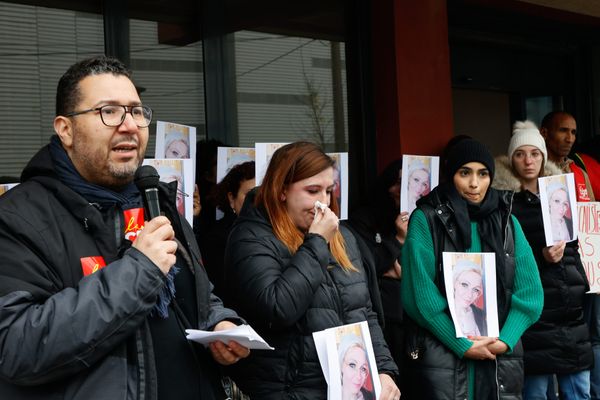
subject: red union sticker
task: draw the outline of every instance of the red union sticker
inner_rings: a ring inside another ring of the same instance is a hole
[[[125,229],[124,233],[126,238],[132,242],[134,242],[138,235],[144,227],[144,208],[135,208],[133,209],[124,210]]]
[[[106,265],[105,261],[102,256],[93,256],[91,257],[85,257],[80,259],[83,273],[84,277],[92,274],[105,267]]]
[[[578,201],[589,201],[591,200],[588,193],[587,188],[585,183],[577,183],[578,195]]]

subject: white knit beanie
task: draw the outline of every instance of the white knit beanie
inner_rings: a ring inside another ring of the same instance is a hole
[[[509,143],[508,153],[507,153],[512,166],[512,157],[514,153],[519,147],[527,145],[533,146],[537,148],[542,152],[545,163],[547,160],[547,151],[545,141],[541,135],[536,125],[530,119],[525,121],[518,121],[513,124],[513,134]]]

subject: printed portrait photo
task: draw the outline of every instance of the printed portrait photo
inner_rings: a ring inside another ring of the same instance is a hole
[[[255,148],[235,147],[218,147],[217,152],[217,171],[216,182],[219,183],[234,166],[250,161],[255,161]]]
[[[540,193],[540,200],[542,208],[542,213],[546,243],[549,247],[561,241],[569,242],[577,239],[577,234],[578,218],[574,179],[573,173],[538,178]]]
[[[419,199],[425,196],[438,184],[439,174],[439,157],[429,156],[404,155],[402,163],[402,174],[400,192],[400,212],[405,211],[410,214],[416,208],[416,204]]]
[[[369,364],[368,355],[362,337],[350,332],[341,336],[338,346],[338,353],[340,369],[341,393],[341,400],[347,400],[356,399],[360,395],[364,400],[375,399],[373,387],[372,376]]]
[[[159,159],[163,158],[168,159],[195,159],[196,128],[171,122],[157,121],[156,135],[155,158]]]
[[[176,204],[179,214],[183,216],[192,224],[193,222],[193,193],[194,183],[192,177],[192,168],[193,170],[192,160],[188,159],[145,159],[143,165],[152,165],[157,171],[160,177],[160,181],[167,183],[177,181],[177,191]]]
[[[449,307],[455,327],[457,337],[482,336],[498,336],[498,329],[495,282],[495,268],[491,264],[495,264],[495,257],[493,253],[456,253],[444,252],[443,256],[445,289]]]
[[[255,143],[256,181],[256,185],[260,186],[261,184],[272,156],[275,151],[288,143]]]
[[[348,153],[326,153],[335,161],[334,170],[334,185],[333,193],[337,203],[339,211],[338,217],[342,220],[347,219],[348,213],[348,183],[349,179],[348,174]]]
[[[313,332],[313,336],[321,367],[328,385],[328,400],[373,399],[379,398],[381,391],[381,385],[375,359],[368,323],[364,322],[350,324],[327,329],[323,331]]]
[[[335,385],[332,385],[332,399],[350,400],[355,399],[373,400],[377,397],[380,385],[367,322],[346,325],[331,329],[335,340],[336,351],[334,357],[330,357],[330,365],[334,367],[330,369],[331,374],[330,378]]]
[[[19,184],[17,183],[11,183],[9,184],[0,184],[0,196],[2,195],[17,185]]]

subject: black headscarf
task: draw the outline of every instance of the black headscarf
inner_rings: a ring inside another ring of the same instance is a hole
[[[466,250],[471,247],[471,221],[477,221],[480,233],[485,232],[485,237],[481,235],[482,240],[489,241],[493,248],[496,248],[496,243],[502,243],[502,232],[494,232],[498,229],[491,229],[492,222],[488,217],[493,212],[498,209],[499,203],[499,197],[498,192],[490,187],[487,191],[485,198],[481,203],[477,204],[472,203],[463,198],[457,191],[452,181],[443,183],[439,186],[437,192],[442,200],[447,200],[454,212],[457,226],[461,240]],[[498,237],[489,237],[489,235],[496,236],[497,233]]]
[[[450,203],[454,211],[459,232],[466,250],[471,247],[471,221],[477,221],[480,229],[495,234],[494,229],[484,229],[486,224],[490,222],[486,217],[490,215],[494,210],[498,208],[498,193],[494,190],[491,187],[495,171],[495,165],[493,157],[486,147],[479,142],[473,139],[464,139],[452,146],[448,151],[445,173],[446,173],[446,182],[440,186],[440,197],[447,199]],[[453,178],[456,173],[461,167],[470,162],[478,162],[484,165],[488,169],[490,176],[490,185],[482,202],[478,204],[471,203],[459,194],[453,182]],[[501,232],[498,232],[501,239]],[[487,239],[482,236],[482,240]],[[493,243],[498,243],[495,239]],[[500,243],[504,242],[500,239]]]

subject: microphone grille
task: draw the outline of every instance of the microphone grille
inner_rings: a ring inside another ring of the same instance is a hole
[[[153,166],[148,165],[144,165],[139,167],[136,171],[134,178],[134,182],[139,191],[143,191],[149,188],[156,188],[158,185],[160,177],[157,171]]]

